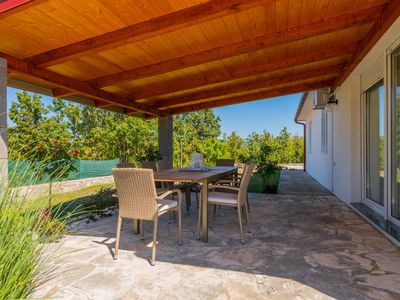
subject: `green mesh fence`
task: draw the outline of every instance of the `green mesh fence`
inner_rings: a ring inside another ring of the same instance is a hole
[[[89,178],[111,175],[111,171],[119,162],[118,158],[113,160],[104,160],[100,161],[86,160],[78,160],[75,164],[77,171],[70,174],[65,180],[71,180]],[[19,178],[19,184],[24,185],[46,183],[50,181],[46,175],[42,178],[33,178],[34,171],[28,167],[31,165],[28,161],[22,161],[8,160],[8,168],[9,174],[18,174],[23,178]]]

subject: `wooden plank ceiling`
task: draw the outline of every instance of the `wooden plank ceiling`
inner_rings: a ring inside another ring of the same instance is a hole
[[[161,116],[261,99],[324,87],[339,85],[400,14],[400,1],[394,0],[171,0],[122,0],[118,1],[100,0],[83,1],[79,0],[35,0],[31,1],[20,1],[19,5],[0,14],[0,57],[7,58],[10,79],[28,83],[50,89],[55,97],[76,99],[80,97],[91,100],[98,107],[109,109],[120,107],[122,112],[147,117]]]

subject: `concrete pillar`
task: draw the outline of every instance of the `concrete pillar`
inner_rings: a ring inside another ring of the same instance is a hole
[[[158,117],[158,148],[161,154],[162,158],[166,162],[166,167],[171,168],[173,167],[173,116],[169,116],[165,117]]]
[[[7,60],[0,58],[0,188],[7,181],[8,169],[8,159],[7,138]]]

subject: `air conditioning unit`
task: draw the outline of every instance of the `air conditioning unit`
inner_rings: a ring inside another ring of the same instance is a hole
[[[324,109],[327,104],[329,100],[330,91],[329,88],[323,88],[325,89],[320,89],[313,91],[313,109]]]

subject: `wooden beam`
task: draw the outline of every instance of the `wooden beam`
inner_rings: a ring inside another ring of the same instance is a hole
[[[0,20],[33,7],[43,3],[47,1],[48,0],[8,0],[6,1],[0,1]]]
[[[280,88],[271,90],[253,93],[224,99],[201,103],[202,104],[195,104],[187,106],[184,106],[164,111],[165,115],[178,114],[186,112],[196,111],[200,110],[209,109],[217,107],[231,105],[265,99],[285,95],[297,93],[331,86],[333,80],[327,80],[325,81],[320,81],[312,83],[304,83]]]
[[[152,106],[161,109],[170,108],[174,106],[192,102],[199,100],[227,95],[227,98],[231,94],[260,89],[268,87],[272,87],[310,78],[320,77],[324,75],[332,75],[332,77],[339,74],[344,66],[340,65],[298,73],[288,72],[290,73],[282,75],[277,78],[264,79],[260,79],[240,84],[236,84],[212,89],[195,93],[191,93],[186,95],[172,98],[162,99],[150,104]]]
[[[98,108],[104,108],[114,105],[112,104],[111,103],[99,100],[96,100],[95,103],[95,107]],[[135,110],[131,110],[136,112],[138,111]],[[130,110],[128,109],[126,108],[126,110]]]
[[[53,97],[58,98],[63,98],[68,96],[75,95],[76,93],[76,91],[73,91],[69,89],[61,88],[54,88],[53,91]]]
[[[178,70],[221,59],[239,55],[255,51],[266,48],[297,41],[359,25],[373,22],[379,17],[382,11],[382,7],[374,7],[372,8],[348,12],[344,15],[301,26],[285,31],[271,33],[263,36],[207,50],[145,66],[112,74],[100,77],[89,82],[98,88],[110,86],[116,83],[144,78]]]
[[[62,88],[69,89],[90,97],[108,102],[120,106],[137,110],[155,115],[159,115],[160,111],[157,110],[140,103],[135,102],[128,98],[105,91],[93,88],[90,84],[71,78],[59,74],[54,72],[36,67],[22,60],[4,53],[0,52],[0,56],[8,61],[7,62],[8,68],[14,72],[25,75],[31,78],[41,79],[42,80]]]
[[[222,73],[217,70],[210,70],[199,75],[197,74],[174,79],[167,80],[163,82],[142,87],[129,96],[131,99],[141,99],[154,97],[170,93],[187,90],[228,81],[262,74],[288,68],[295,67],[326,60],[345,56],[356,51],[358,43],[352,43],[348,44],[344,44],[333,47],[326,47],[299,55],[295,56],[291,56],[275,60],[268,61],[264,63],[249,67],[241,67],[240,65],[232,69],[227,73]]]
[[[369,52],[373,47],[396,20],[400,15],[400,0],[390,0],[385,6],[383,12],[378,20],[369,31],[365,37],[360,42],[356,53],[353,60],[349,62],[344,71],[337,79],[333,84],[333,88],[335,88],[342,84],[355,68]]]
[[[186,27],[220,17],[234,13],[270,2],[274,2],[277,0],[212,0],[201,4],[196,5],[168,14],[120,29],[64,46],[33,56],[28,59],[29,62],[44,67],[62,63],[67,61],[88,55],[92,52],[100,52],[132,43]]]

